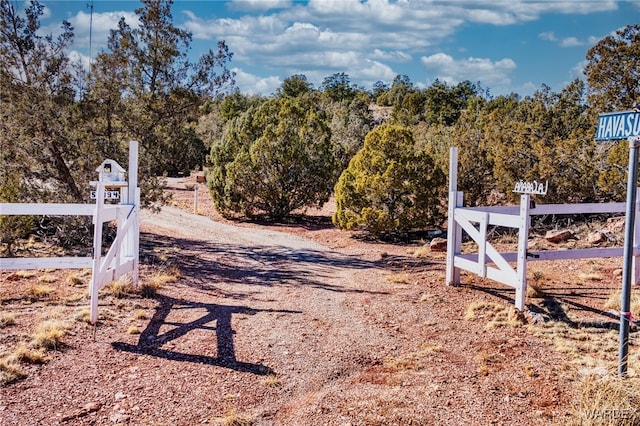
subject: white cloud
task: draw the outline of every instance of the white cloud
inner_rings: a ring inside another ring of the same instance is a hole
[[[44,6],[42,12],[42,19],[46,19],[51,17],[52,16],[52,12],[50,8],[45,5],[42,6]],[[26,1],[25,4],[25,8],[28,7],[28,3]]]
[[[570,70],[569,75],[569,76],[572,80],[576,78],[585,79],[584,70],[588,62],[586,59],[578,63]]]
[[[73,45],[77,49],[89,49],[90,34],[91,40],[93,55],[101,49],[106,48],[110,30],[117,29],[119,20],[124,17],[127,24],[133,28],[139,28],[139,21],[137,15],[133,12],[124,11],[102,12],[94,12],[92,18],[90,12],[80,11],[66,19],[71,24],[75,36]],[[61,21],[59,22],[54,22],[42,27],[43,33],[58,36],[61,32]]]
[[[539,34],[539,38],[545,41],[550,41],[554,42],[557,41],[557,37],[555,36],[554,32],[550,31],[548,32],[544,32]]]
[[[592,45],[597,42],[598,38],[594,36],[590,36],[585,40],[581,40],[576,37],[572,36],[563,38],[558,38],[553,31],[540,33],[538,36],[541,40],[552,42],[556,44],[561,47],[575,47],[587,45]]]
[[[301,37],[307,37],[316,38],[319,33],[319,29],[315,25],[308,23],[303,23],[295,22],[285,30],[284,35],[290,35],[296,38]]]
[[[539,19],[541,15],[550,13],[563,14],[587,14],[618,10],[617,0],[581,1],[540,1],[518,0],[501,1],[489,0],[467,0],[450,3],[460,9],[458,13],[470,22],[475,22],[499,25],[510,25]],[[462,15],[464,10],[466,14]]]
[[[355,79],[360,80],[365,88],[370,88],[378,81],[391,82],[398,73],[386,64],[380,62],[367,59],[360,67],[357,72],[349,75]]]
[[[317,84],[333,72],[348,72],[352,81],[363,85],[380,80],[392,81],[396,74],[392,69],[393,64],[409,63],[416,57],[449,38],[465,23],[479,23],[497,25],[508,25],[536,20],[546,13],[569,14],[615,10],[618,6],[615,0],[604,0],[596,2],[564,2],[513,0],[506,1],[484,0],[464,0],[435,2],[431,0],[309,0],[307,4],[293,1],[267,2],[236,0],[227,5],[231,8],[255,11],[259,8],[262,13],[231,18],[208,19],[186,11],[188,19],[182,26],[192,32],[196,39],[215,40],[224,39],[234,54],[234,62],[263,67],[278,75],[306,74],[310,82]],[[465,80],[480,81],[487,85],[505,87],[509,85],[516,65],[512,59],[493,60],[472,57],[456,60],[442,53],[421,58],[423,66],[441,80],[456,82]],[[539,34],[540,39],[566,47],[585,45],[585,41],[575,37],[559,38],[552,30]]]
[[[366,56],[376,61],[407,62],[413,57],[410,52],[431,45],[432,41],[452,33],[461,20],[442,20],[437,12],[422,10],[415,11],[405,2],[391,4],[384,0],[373,0],[363,3],[358,0],[339,1],[313,0],[306,7],[301,5],[267,15],[257,16],[245,16],[235,19],[203,19],[190,12],[185,13],[188,18],[183,27],[192,32],[196,39],[224,39],[234,54],[234,61],[258,64],[274,69],[295,67],[310,70],[326,67],[334,69],[340,66],[354,65],[354,56],[364,56],[363,52],[374,52]]]
[[[232,70],[235,74],[236,87],[243,93],[248,95],[261,94],[268,95],[276,92],[276,90],[283,84],[279,77],[273,76],[262,77],[246,72],[239,68],[233,68]]]
[[[517,89],[516,93],[517,93],[522,96],[530,96],[541,87],[536,86],[533,82],[527,82]]]
[[[91,58],[87,55],[82,54],[82,53],[75,50],[73,50],[69,52],[69,58],[72,63],[80,64],[85,70],[89,70],[91,62]]]
[[[439,53],[429,56],[422,56],[421,61],[426,70],[432,73],[433,77],[451,84],[456,84],[462,81],[468,80],[473,82],[480,81],[491,88],[504,87],[510,84],[510,79],[509,74],[516,69],[516,63],[511,59],[507,58],[494,62],[489,59],[471,57],[461,60],[456,60],[452,57],[443,53]]]
[[[396,62],[408,62],[412,60],[412,56],[404,52],[396,50],[394,51],[384,51],[380,49],[374,49],[373,53],[367,56],[371,59],[382,60]]]
[[[291,7],[293,1],[289,0],[232,0],[226,4],[229,8],[229,9],[238,11],[249,12],[261,12],[274,9],[279,9]]]
[[[559,45],[562,47],[573,47],[580,46],[584,45],[584,42],[582,42],[575,37],[569,37],[562,39]]]
[[[512,0],[508,1],[482,0],[466,0],[439,2],[428,0],[397,1],[383,0],[310,0],[307,4],[288,1],[235,0],[227,5],[231,8],[256,11],[272,10],[267,14],[219,19],[206,19],[186,11],[188,19],[182,26],[192,32],[195,38],[209,40],[224,39],[234,54],[234,61],[259,64],[271,69],[304,69],[308,71],[323,68],[335,69],[341,66],[362,64],[363,58],[357,60],[353,57],[365,53],[366,58],[382,64],[410,62],[416,52],[422,52],[450,36],[465,22],[476,22],[503,25],[534,20],[544,13],[584,13],[606,10],[618,7],[613,0],[594,2],[563,2]],[[582,42],[576,38],[558,39],[552,31],[539,35],[543,39],[567,46],[575,46]],[[491,63],[494,72],[508,73],[513,62]],[[472,69],[482,69],[483,63],[466,60],[466,67]],[[356,68],[348,68],[352,74]]]
[[[602,37],[590,36],[587,39],[587,45],[592,46],[596,44],[601,38]]]
[[[367,6],[367,3],[362,3],[358,0],[309,0],[308,4],[308,8],[311,13],[316,13],[321,15],[336,16],[346,15],[351,16],[354,14],[364,13]]]
[[[460,59],[436,52],[438,44],[456,42],[453,36],[464,26],[480,23],[489,26],[519,24],[539,19],[545,14],[583,14],[615,10],[620,4],[615,0],[584,1],[512,0],[312,0],[305,2],[293,0],[228,0],[223,4],[227,9],[236,12],[224,18],[181,10],[175,24],[193,33],[194,45],[211,47],[216,40],[224,40],[233,54],[231,65],[239,67],[238,82],[245,81],[248,88],[266,87],[269,94],[280,86],[280,80],[296,73],[304,74],[316,85],[334,72],[348,72],[352,82],[369,88],[371,83],[381,80],[389,82],[398,74],[393,68],[416,79],[414,68],[420,68],[417,57],[432,76],[451,82],[480,81],[492,87],[508,85],[516,65],[512,59],[495,60],[470,57],[473,53],[471,46],[457,45],[447,50],[470,53],[456,53]],[[131,26],[139,25],[134,12],[99,12],[100,2],[95,2],[93,21],[93,55],[105,46],[110,30],[116,28],[121,15]],[[75,49],[88,53],[89,25],[89,9],[68,18],[76,30]],[[558,35],[562,27],[555,27],[555,32],[549,31],[538,34],[539,39],[564,47],[594,45],[590,38]],[[260,67],[279,77],[259,77],[240,69],[256,71]],[[175,2],[173,6],[192,7],[189,2]]]
[[[191,11],[183,11],[189,19],[181,25],[193,34],[194,39],[203,39],[208,40],[219,39],[227,39],[230,37],[241,37],[249,40],[256,39],[259,41],[269,41],[276,35],[280,34],[286,30],[290,25],[285,21],[279,19],[277,15],[259,16],[244,16],[237,19],[229,18],[211,19],[209,20],[200,18]],[[256,34],[260,36],[258,40]]]

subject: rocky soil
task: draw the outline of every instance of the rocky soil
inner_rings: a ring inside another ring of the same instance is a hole
[[[47,351],[48,361],[20,364],[24,377],[0,388],[0,425],[193,425],[200,424],[237,425],[528,425],[581,424],[577,387],[585,369],[610,368],[613,355],[604,347],[581,345],[570,333],[605,333],[615,348],[615,316],[604,304],[619,285],[620,259],[531,263],[530,271],[539,294],[531,294],[527,305],[536,315],[522,316],[512,309],[514,292],[500,284],[465,274],[461,287],[444,286],[444,253],[430,251],[421,240],[403,244],[369,243],[330,226],[330,209],[309,212],[296,223],[273,225],[228,222],[215,214],[204,185],[199,185],[197,211],[194,215],[194,177],[169,181],[175,203],[158,214],[143,213],[141,242],[141,282],[148,282],[160,272],[179,271],[179,277],[164,284],[154,298],[144,298],[134,291],[123,296],[105,291],[100,302],[100,320],[95,327],[86,322],[88,271],[35,271],[33,275],[0,270],[0,302],[4,321],[0,321],[0,354],[12,354],[21,343],[29,345],[39,324],[56,319],[65,332],[59,343]],[[45,275],[51,291],[44,296],[31,297]]]

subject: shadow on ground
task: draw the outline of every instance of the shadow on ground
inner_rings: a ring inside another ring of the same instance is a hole
[[[225,305],[195,302],[160,295],[156,298],[160,304],[145,330],[141,333],[136,345],[120,342],[111,343],[115,350],[148,355],[174,361],[197,363],[227,368],[238,371],[261,375],[265,375],[273,373],[272,369],[264,365],[244,362],[236,358],[232,326],[232,315],[236,314],[253,315],[264,313],[299,314],[301,311],[262,309],[255,309],[245,306]],[[165,349],[162,346],[181,337],[197,329],[214,332],[217,343],[217,356],[197,355]],[[168,320],[169,314],[174,310],[185,310],[183,309],[205,310],[205,314],[197,319],[182,323],[173,322]],[[171,327],[169,331],[161,332],[162,327],[167,325]]]
[[[336,292],[383,294],[388,293],[351,288],[346,285],[330,284],[331,280],[344,269],[354,271],[381,267],[376,262],[372,262],[334,252],[308,249],[294,249],[282,246],[259,246],[237,245],[198,240],[160,236],[147,233],[141,233],[141,263],[159,265],[176,264],[187,284],[206,289],[220,291],[216,284],[230,284],[272,286],[309,286],[324,290]]]

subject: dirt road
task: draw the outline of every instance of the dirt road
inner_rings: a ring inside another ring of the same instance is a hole
[[[248,424],[259,425],[512,425],[563,424],[570,409],[571,394],[565,360],[523,328],[487,328],[484,322],[464,319],[464,310],[473,300],[499,300],[500,290],[481,292],[443,286],[444,268],[441,257],[415,258],[406,247],[351,241],[348,245],[338,242],[339,232],[331,230],[314,240],[256,225],[218,222],[168,206],[159,213],[142,215],[142,264],[177,265],[183,277],[163,288],[155,300],[101,298],[100,323],[95,329],[76,323],[65,339],[65,345],[46,366],[33,366],[27,378],[0,390],[0,425],[54,424],[93,425],[123,424],[142,425]],[[140,334],[130,333],[132,325],[140,328]]]

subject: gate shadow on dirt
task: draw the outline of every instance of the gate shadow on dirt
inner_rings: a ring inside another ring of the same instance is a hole
[[[340,269],[361,270],[380,268],[380,264],[335,252],[304,248],[298,249],[282,246],[259,246],[227,244],[208,241],[162,236],[146,233],[141,233],[142,263],[151,264],[173,263],[177,266],[189,285],[196,285],[200,288],[221,292],[215,284],[235,284],[269,286],[307,286],[334,292],[348,293],[389,294],[385,292],[371,291],[328,283]],[[230,297],[242,298],[242,293],[226,295]]]
[[[234,306],[195,302],[177,299],[159,294],[156,299],[160,304],[145,330],[140,335],[137,346],[122,342],[113,342],[112,347],[117,350],[139,354],[143,354],[174,361],[197,363],[227,368],[237,371],[261,375],[273,374],[272,369],[261,364],[254,364],[240,361],[236,359],[234,341],[233,336],[234,332],[231,326],[232,315],[236,314],[253,315],[264,312],[295,314],[301,313],[300,311],[261,309],[255,309],[244,306]],[[164,349],[163,345],[186,335],[197,329],[215,331],[217,346],[217,357],[192,354]],[[169,321],[168,317],[171,312],[180,309],[204,309],[206,314],[192,321],[181,323]],[[174,327],[165,332],[161,332],[163,326]],[[215,321],[215,325],[210,324]]]

